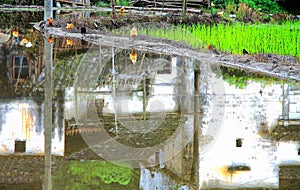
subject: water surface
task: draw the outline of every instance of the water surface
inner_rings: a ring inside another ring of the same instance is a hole
[[[205,60],[195,60],[190,58],[113,47],[72,39],[53,36],[53,41],[48,40],[37,31],[33,30],[30,24],[17,25],[12,14],[5,13],[13,23],[1,26],[1,32],[11,34],[10,39],[1,44],[0,133],[1,154],[0,187],[5,189],[42,189],[46,182],[51,184],[53,189],[231,189],[235,188],[274,189],[287,189],[287,187],[298,187],[300,155],[299,141],[300,97],[300,86],[296,83],[216,65],[212,57],[208,56]],[[19,43],[25,37],[32,43],[31,47]],[[43,159],[51,153],[44,148],[50,144],[52,160]],[[50,167],[50,181],[44,179]],[[17,37],[12,35],[13,30],[20,32]]]

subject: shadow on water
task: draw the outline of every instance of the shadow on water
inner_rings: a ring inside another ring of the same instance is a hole
[[[0,185],[1,189],[43,189],[45,138],[50,138],[52,155],[51,176],[53,189],[202,189],[229,189],[233,188],[274,189],[286,189],[299,186],[300,140],[299,130],[300,120],[300,84],[217,65],[207,60],[194,60],[190,58],[107,46],[100,44],[90,43],[74,38],[49,36],[33,30],[26,22],[17,26],[9,24],[1,26],[1,34],[9,34],[1,44],[0,63],[0,98],[0,155]],[[51,136],[47,135],[44,126],[49,117],[52,122]],[[21,12],[13,17],[9,13],[5,13],[8,20],[18,23],[16,18],[26,13]],[[45,65],[51,58],[43,56],[45,52],[50,50],[53,62],[46,70]],[[53,110],[48,114],[44,114],[46,109]],[[35,16],[35,22],[43,19]],[[45,92],[52,97],[43,96]],[[47,46],[53,48],[44,50]]]

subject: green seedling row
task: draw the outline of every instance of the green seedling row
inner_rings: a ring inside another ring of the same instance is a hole
[[[210,44],[216,49],[225,53],[242,54],[242,50],[245,49],[251,54],[264,53],[272,53],[282,55],[288,55],[297,57],[300,61],[300,21],[292,22],[293,21],[288,21],[281,24],[248,24],[242,23],[226,24],[212,25],[214,26],[200,24],[191,26],[180,25],[180,26],[161,27],[159,28],[155,27],[139,28],[139,33],[150,36],[159,38],[163,38],[180,42],[184,42],[196,48],[204,50],[207,45]]]

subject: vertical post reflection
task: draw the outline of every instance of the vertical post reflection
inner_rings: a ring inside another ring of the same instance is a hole
[[[52,44],[48,44],[47,39],[46,37],[44,40],[44,64],[45,68],[44,99],[45,97],[44,106],[44,128],[45,144],[44,151],[45,149],[44,162],[44,189],[47,190],[51,190],[52,188],[51,173],[51,152],[52,130],[52,58],[53,60],[52,53]],[[47,33],[46,36],[48,36]]]
[[[146,100],[147,96],[146,87],[146,77],[143,77],[143,115],[142,119],[145,120],[146,120],[146,107],[147,109]]]
[[[112,72],[111,70],[112,74],[112,90],[114,102],[114,115],[115,127],[116,137],[118,137],[118,130],[117,117],[117,113],[116,109],[117,111],[116,102],[116,77],[117,71],[115,69],[115,64],[114,55],[115,57],[114,50],[114,46],[112,49]]]
[[[199,90],[200,82],[200,68],[196,65],[195,64],[194,73],[194,136],[193,140],[194,144],[193,149],[194,157],[193,155],[192,171],[191,180],[195,185],[197,190],[199,187],[199,162],[199,156],[200,158],[199,151],[199,135],[202,133],[200,127],[200,105],[200,94]]]
[[[289,114],[289,84],[287,84],[283,83],[283,91],[282,95],[283,93],[282,100],[282,114],[283,124],[284,126],[288,126]]]

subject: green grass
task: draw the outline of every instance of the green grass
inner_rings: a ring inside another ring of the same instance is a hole
[[[273,53],[281,55],[288,55],[297,57],[300,61],[300,21],[294,22],[288,21],[281,24],[255,24],[255,25],[240,23],[222,25],[222,24],[212,26],[199,24],[192,26],[172,26],[160,28],[154,27],[139,27],[139,34],[144,34],[144,35],[187,43],[193,47],[203,50],[208,44],[212,44],[217,49],[224,53],[242,54],[242,49],[246,49],[250,54],[263,53]]]
[[[283,80],[278,79],[271,76],[255,73],[251,73],[241,69],[232,68],[228,67],[221,66],[219,72],[217,72],[217,75],[223,78],[229,85],[234,86],[235,86],[236,89],[242,89],[246,88],[248,84],[252,82],[256,82],[261,84],[261,86],[269,86],[273,84],[277,84],[282,83]]]

